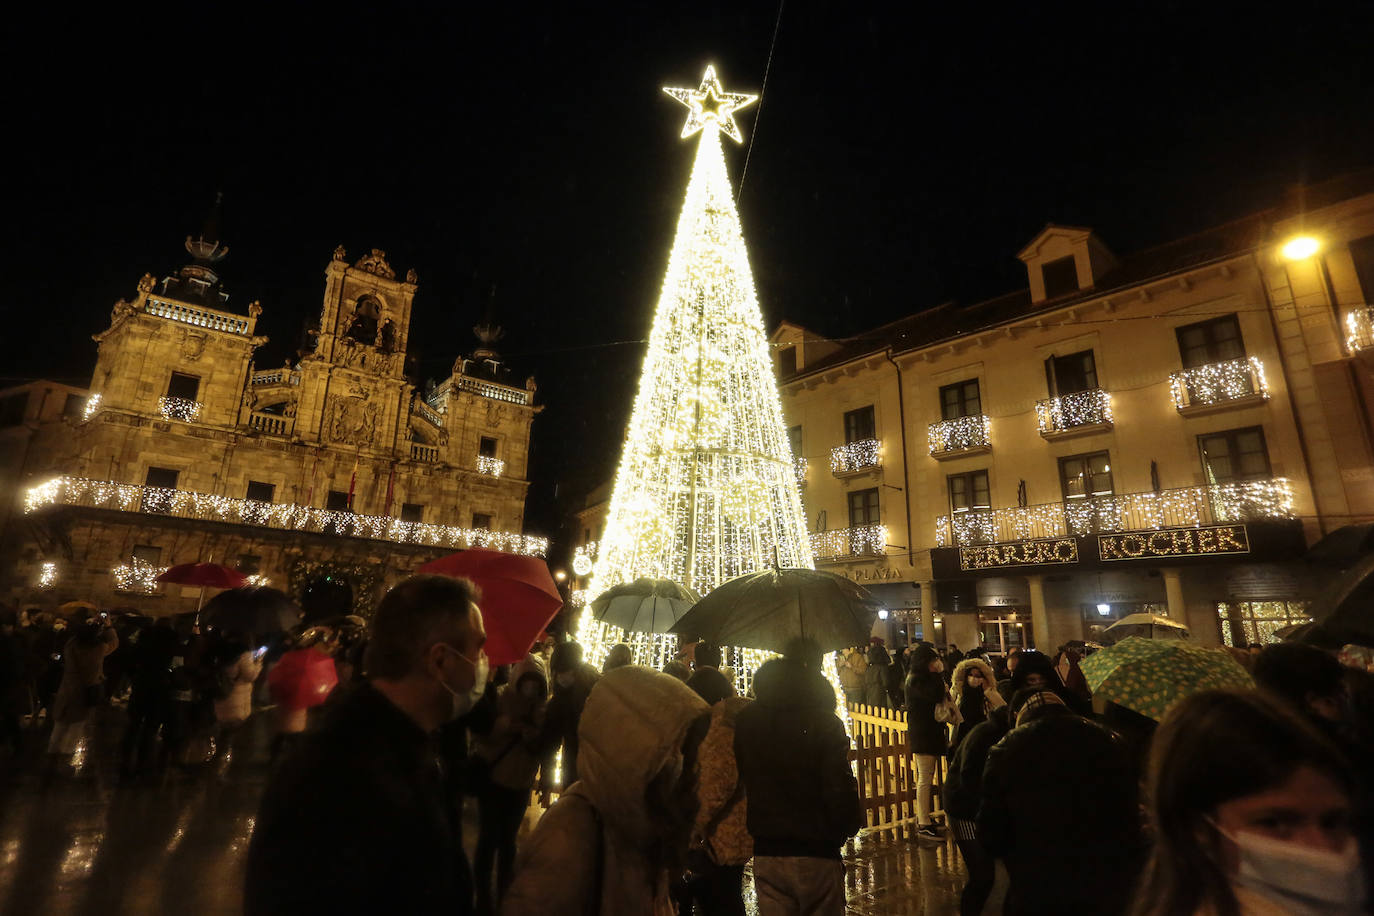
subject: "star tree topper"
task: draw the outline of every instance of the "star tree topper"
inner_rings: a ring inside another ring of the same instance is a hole
[[[663,88],[665,92],[689,108],[689,115],[680,137],[684,139],[711,124],[739,143],[743,143],[743,137],[734,119],[735,112],[757,101],[758,95],[723,92],[713,66],[708,65],[699,88],[695,90],[684,88]]]

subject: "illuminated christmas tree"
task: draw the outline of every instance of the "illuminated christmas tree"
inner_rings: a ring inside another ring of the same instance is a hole
[[[703,595],[729,579],[770,566],[812,567],[811,551],[766,335],[721,143],[721,133],[743,142],[733,114],[756,100],[757,96],[723,91],[712,67],[708,67],[698,89],[664,89],[690,110],[681,137],[701,136],[670,256],[589,592],[592,597],[613,586],[645,576],[672,579]],[[675,638],[626,633],[601,624],[585,612],[578,634],[591,660],[598,663],[608,645],[623,640],[635,646],[637,662],[660,666]]]

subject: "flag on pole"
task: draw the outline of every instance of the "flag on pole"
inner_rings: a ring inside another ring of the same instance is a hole
[[[358,459],[355,455],[355,462],[350,481],[347,499],[347,509],[352,512],[357,477],[358,463]]]
[[[393,491],[395,472],[394,464],[389,471],[383,515],[385,517],[389,516],[393,501]]]

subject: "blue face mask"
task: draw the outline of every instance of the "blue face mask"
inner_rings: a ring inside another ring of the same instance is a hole
[[[478,660],[475,664],[462,653],[450,646],[445,646],[465,662],[475,668],[474,684],[467,692],[460,692],[451,687],[441,678],[436,678],[451,696],[452,704],[449,720],[453,721],[468,713],[481,698],[484,693],[489,672],[489,662],[484,652],[480,654]]]
[[[1352,837],[1342,851],[1337,852],[1284,841],[1253,832],[1227,832],[1216,828],[1238,848],[1239,869],[1233,883],[1277,903],[1287,912],[1299,914],[1359,913],[1366,895],[1357,841]]]

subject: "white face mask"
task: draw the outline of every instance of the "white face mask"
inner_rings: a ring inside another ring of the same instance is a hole
[[[452,688],[441,678],[437,678],[439,682],[451,696],[452,704],[449,721],[456,720],[469,712],[481,698],[484,693],[489,672],[489,664],[486,654],[482,653],[475,664],[475,678],[472,687],[465,693],[460,693]],[[451,647],[445,646],[469,664],[473,664],[466,656]]]
[[[1364,900],[1365,890],[1357,841],[1352,836],[1343,851],[1337,852],[1284,841],[1252,832],[1222,832],[1237,846],[1240,864],[1235,883],[1283,905],[1286,911],[1318,914],[1359,912]]]

